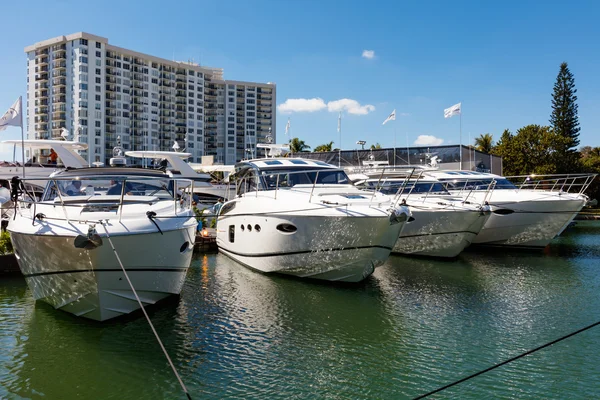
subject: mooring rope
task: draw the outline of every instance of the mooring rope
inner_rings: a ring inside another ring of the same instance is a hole
[[[193,400],[190,395],[187,390],[187,389],[179,375],[176,368],[173,363],[158,334],[153,325],[128,275],[114,246],[107,229],[103,222],[99,221],[104,229],[106,236],[118,262],[137,301],[156,338],[164,354],[183,390],[186,396],[189,400]]]
[[[543,349],[559,342],[573,336],[590,329],[600,324],[600,320],[592,324],[554,340],[528,351],[504,361],[496,364],[490,367],[475,373],[456,381],[424,394],[414,398],[413,400],[416,400],[425,398],[471,379],[497,368],[504,365],[531,354],[539,350]]]

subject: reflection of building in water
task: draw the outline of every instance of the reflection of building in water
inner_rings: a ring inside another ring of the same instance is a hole
[[[415,165],[423,165],[430,164],[434,159],[439,169],[454,170],[458,169],[469,170],[477,170],[481,172],[490,172],[502,175],[502,158],[474,150],[466,146],[452,145],[443,146],[391,148],[368,150],[350,150],[309,153],[302,153],[302,158],[317,159],[337,166],[341,156],[340,166],[345,167],[367,165],[370,161],[380,165],[384,163],[390,166]],[[461,169],[460,152],[462,148],[462,167]]]

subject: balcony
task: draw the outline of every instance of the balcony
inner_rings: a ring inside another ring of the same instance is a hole
[[[66,79],[64,78],[55,78],[54,80],[53,78],[52,85],[55,87],[66,86]],[[53,94],[57,94],[55,93],[53,92]]]
[[[43,66],[47,66],[48,64],[48,57],[43,57],[39,58],[36,58],[35,63],[36,65]]]
[[[66,88],[64,87],[56,87],[52,89],[52,94],[55,95],[61,95],[66,94]]]
[[[56,52],[53,55],[54,60],[65,60],[66,58],[66,51],[64,50],[60,50]]]
[[[40,123],[42,124],[37,124],[34,126],[34,130],[37,132],[41,132],[40,131],[44,132],[48,130],[48,124],[46,123]]]
[[[52,67],[55,70],[66,69],[66,62],[64,61],[54,61]]]
[[[47,56],[49,53],[49,49],[47,48],[44,49],[36,50],[35,55],[36,59],[38,57]]]
[[[65,121],[66,119],[66,113],[64,112],[56,112],[52,114],[52,118],[53,122],[60,121]]]
[[[45,107],[41,107],[35,108],[35,115],[43,115],[48,114],[49,110],[49,109],[46,105]],[[38,122],[36,116],[36,122]],[[41,121],[44,122],[48,122],[46,121]]]
[[[44,81],[48,81],[48,73],[44,73],[42,74],[36,74],[35,79],[35,81],[39,81],[40,82]]]

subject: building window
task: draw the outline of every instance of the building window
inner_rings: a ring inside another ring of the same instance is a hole
[[[102,82],[101,83],[101,79],[100,77],[96,77],[95,79],[96,83],[101,84]]]
[[[88,44],[88,40],[86,39],[80,39],[79,43],[80,45],[84,45],[87,46]]]
[[[101,43],[100,42],[96,42],[96,48],[101,49]]]
[[[97,128],[101,127],[101,122],[99,121],[95,121],[95,127],[99,127]]]
[[[84,83],[80,83],[79,85],[79,89],[83,90],[87,90],[88,89],[88,85]]]
[[[101,58],[101,52],[100,51],[96,51],[96,57]]]
[[[83,63],[87,63],[88,62],[88,58],[86,57],[80,56],[79,58],[79,62]]]
[[[95,73],[96,71],[96,75],[101,75],[101,69],[97,68],[96,67]]]

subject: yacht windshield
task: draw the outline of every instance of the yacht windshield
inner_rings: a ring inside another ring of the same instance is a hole
[[[282,169],[264,169],[260,171],[261,177],[265,188],[269,189],[273,189],[277,187],[291,187],[306,184],[310,185],[315,184],[349,184],[349,180],[345,172],[333,169],[321,169],[317,170],[313,167],[309,167],[305,169],[298,168]]]
[[[487,190],[490,186],[493,180],[495,181],[494,190],[505,189],[517,189],[517,187],[511,182],[504,178],[488,178],[484,179],[454,180],[445,180],[444,182],[447,186],[448,190]]]
[[[449,194],[449,193],[441,182],[416,182],[408,181],[410,182],[398,181],[383,181],[379,183],[379,191],[385,194],[396,194],[400,189],[400,193],[420,193],[443,194]],[[378,181],[368,181],[366,185],[368,189],[377,189]]]
[[[47,184],[43,198],[44,202],[53,200],[60,195],[62,197],[68,197],[83,196],[83,199],[87,199],[91,196],[119,196],[123,195],[132,196],[152,196],[164,199],[173,199],[176,191],[180,195],[184,189],[185,184],[180,183],[174,191],[173,181],[168,179],[152,178],[145,178],[133,177],[126,179],[122,177],[111,177],[104,176],[100,177],[75,177],[72,179],[58,179],[50,180]]]

